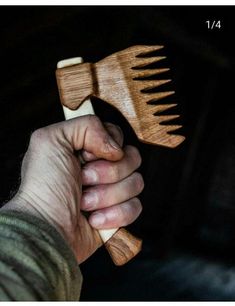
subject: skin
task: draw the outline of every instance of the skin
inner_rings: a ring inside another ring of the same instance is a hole
[[[16,210],[34,215],[48,222],[58,230],[71,247],[79,263],[87,259],[96,249],[103,245],[96,229],[105,229],[125,226],[133,222],[140,215],[142,207],[137,195],[144,189],[144,183],[141,175],[135,170],[141,165],[141,158],[137,149],[132,146],[126,146],[122,148],[123,142],[123,134],[119,127],[109,123],[103,125],[98,117],[89,115],[45,127],[35,131],[31,137],[29,147],[24,157],[21,172],[21,184],[15,197],[2,208],[2,210]],[[81,166],[77,153],[78,149],[81,153],[82,157],[86,164]],[[83,212],[90,212],[88,219],[84,216]]]

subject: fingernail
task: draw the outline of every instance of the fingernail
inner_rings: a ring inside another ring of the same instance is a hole
[[[93,227],[98,227],[102,226],[105,222],[105,218],[106,219],[104,215],[104,214],[97,212],[99,213],[94,213],[90,218],[90,222]]]
[[[115,149],[118,150],[120,150],[120,146],[117,144],[118,143],[114,141],[112,137],[109,137],[109,141],[108,139],[110,145]]]
[[[91,184],[99,182],[98,181],[98,176],[96,171],[92,169],[86,168],[84,168],[83,171],[83,177],[85,180],[87,184]]]
[[[84,192],[83,197],[83,202],[84,208],[89,209],[93,209],[95,208],[97,203],[98,203],[98,197],[96,192]]]
[[[123,132],[120,126],[119,125],[115,125],[116,127],[119,131],[122,136],[123,136]]]

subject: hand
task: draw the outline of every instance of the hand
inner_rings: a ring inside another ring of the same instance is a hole
[[[96,229],[104,229],[124,226],[129,224],[137,218],[141,211],[141,203],[136,197],[143,189],[143,180],[140,174],[134,172],[140,165],[141,159],[137,149],[129,145],[122,149],[123,137],[121,131],[115,126],[107,123],[105,128],[96,116],[85,116],[49,126],[35,131],[32,135],[29,146],[22,163],[21,184],[16,196],[4,206],[5,210],[18,210],[38,216],[48,222],[58,230],[71,247],[79,263],[88,258],[102,243]],[[75,150],[82,150],[82,155],[87,163],[82,169]],[[80,210],[92,212],[88,220]],[[86,188],[82,193],[82,185]]]

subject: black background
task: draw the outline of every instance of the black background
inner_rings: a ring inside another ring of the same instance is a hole
[[[183,128],[179,132],[186,136],[186,140],[181,146],[174,150],[139,143],[130,127],[118,112],[100,100],[93,100],[96,113],[105,121],[110,121],[120,125],[125,133],[125,143],[136,145],[142,154],[143,162],[140,171],[144,177],[146,186],[141,196],[144,209],[141,217],[128,229],[144,239],[143,250],[140,255],[126,266],[118,268],[113,265],[105,251],[101,249],[81,266],[84,278],[82,300],[235,300],[235,201],[234,190],[235,185],[234,70],[234,7],[164,7],[160,6],[130,7],[110,6],[88,7],[84,6],[72,7],[2,7],[0,9],[0,48],[1,72],[0,95],[1,114],[0,125],[0,155],[1,182],[0,195],[1,203],[6,202],[14,193],[19,183],[21,162],[32,131],[40,127],[63,120],[63,113],[59,100],[54,72],[58,60],[80,55],[87,61],[95,62],[112,53],[136,44],[163,44],[166,48],[158,53],[167,56],[167,60],[159,66],[172,68],[169,74],[173,79],[173,83],[164,89],[176,89],[176,95],[164,101],[179,104],[173,111],[182,115],[178,122],[183,124]],[[207,29],[206,20],[221,22],[221,28]]]

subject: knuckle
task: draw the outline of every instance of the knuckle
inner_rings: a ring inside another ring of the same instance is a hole
[[[35,139],[36,138],[37,139],[43,135],[44,133],[44,129],[42,128],[40,128],[36,130],[32,133],[31,138],[31,139]]]
[[[142,206],[140,199],[138,197],[134,197],[133,199],[132,197],[132,204],[139,208],[143,207]]]
[[[132,207],[132,216],[134,220],[141,214],[143,208],[141,203],[139,199],[140,198],[134,197],[136,198],[132,198],[130,202],[130,206]]]
[[[99,118],[95,115],[87,115],[88,121],[90,121],[91,125],[95,126],[96,127],[100,126],[101,123]]]
[[[140,200],[137,197],[133,198],[124,204],[126,204],[123,208],[122,215],[122,219],[125,224],[126,225],[127,225],[133,222],[137,219],[140,214],[142,210],[142,206]]]
[[[136,147],[132,146],[128,146],[128,148],[129,154],[134,163],[137,168],[141,165],[142,161],[142,159],[138,149]]]
[[[41,128],[36,130],[32,133],[30,140],[30,145],[34,145],[39,143],[40,142],[45,141],[45,140],[47,133],[45,128]]]
[[[142,206],[140,200],[136,197],[128,201],[127,201],[115,206],[115,207],[112,211],[111,215],[110,222],[114,222],[117,227],[129,225],[130,224],[136,220],[140,214],[142,210]]]
[[[132,207],[134,207],[135,218],[137,218],[140,214],[141,213],[143,208],[140,200],[138,199],[140,198],[134,197],[136,198],[132,198],[131,203]]]
[[[139,193],[143,191],[142,190],[144,189],[144,181],[142,176],[139,172],[135,172],[133,175],[134,175],[134,179],[135,185]]]

